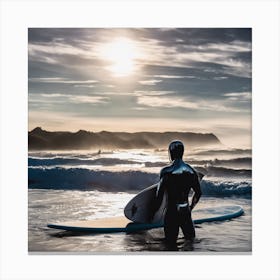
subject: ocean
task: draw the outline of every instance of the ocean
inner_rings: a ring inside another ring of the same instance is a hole
[[[184,160],[205,175],[201,183],[202,196],[196,208],[211,207],[226,205],[239,205],[243,207],[244,213],[241,217],[222,222],[213,222],[196,225],[196,239],[192,242],[185,242],[180,231],[176,249],[171,249],[165,246],[163,229],[155,229],[134,233],[92,234],[75,234],[58,230],[47,228],[47,223],[75,220],[90,220],[98,218],[119,216],[123,214],[123,210],[128,201],[140,191],[158,181],[161,168],[169,163],[167,150],[152,150],[74,151],[30,151],[28,159],[28,246],[29,252],[36,253],[42,252],[57,253],[114,253],[139,252],[143,253],[154,252],[165,252],[169,251],[209,253],[250,253],[252,249],[252,218],[251,214],[252,200],[252,168],[251,149],[225,148],[219,149],[194,149],[186,152]]]

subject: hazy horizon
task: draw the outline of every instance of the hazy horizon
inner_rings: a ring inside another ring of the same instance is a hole
[[[225,145],[229,147],[236,148],[251,148],[250,136],[249,138],[246,134],[247,141],[249,141],[247,146],[243,139],[246,137],[242,138],[235,137],[234,140],[230,140],[225,137],[221,137],[218,135],[214,133],[209,131],[204,132],[200,130],[184,130],[186,131],[180,130],[164,130],[160,131],[152,130],[154,131],[148,130],[137,130],[133,131],[117,130],[105,130],[107,129],[100,130],[92,129],[94,128],[84,129],[82,128],[69,130],[65,129],[57,130],[59,129],[45,129],[47,128],[40,126],[36,126],[38,127],[29,127],[28,132],[30,132],[35,129],[37,128],[41,128],[43,130],[50,132],[65,132],[76,133],[80,131],[80,130],[89,132],[94,133],[106,132],[115,133],[143,133],[147,132],[158,133],[194,133],[209,134],[213,134],[220,140],[222,145]],[[211,144],[208,145],[211,146]]]
[[[144,28],[132,29],[104,28],[29,28],[29,78],[29,128],[41,127],[53,131],[77,131],[81,129],[91,131],[124,131],[128,132],[147,131],[178,131],[204,133],[214,133],[224,144],[232,146],[251,147],[251,29],[241,28],[176,28],[172,29]]]

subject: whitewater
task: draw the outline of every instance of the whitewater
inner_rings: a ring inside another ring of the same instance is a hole
[[[28,247],[30,252],[89,252],[93,253],[106,252],[120,253],[125,252],[141,252],[154,251],[159,252],[168,250],[163,243],[164,234],[162,229],[155,229],[148,231],[131,234],[75,235],[47,228],[46,223],[73,220],[86,220],[123,215],[123,209],[128,201],[140,191],[158,181],[161,168],[169,163],[167,150],[126,150],[98,151],[30,151],[28,159],[28,236]],[[190,164],[198,171],[205,175],[201,183],[202,197],[197,207],[212,207],[233,204],[242,206],[245,211],[244,215],[231,221],[210,223],[196,226],[197,237],[193,243],[185,243],[180,232],[178,243],[178,251],[204,252],[208,253],[215,252],[251,252],[251,226],[252,169],[251,149],[242,149],[224,148],[222,149],[194,149],[188,152],[184,160]]]

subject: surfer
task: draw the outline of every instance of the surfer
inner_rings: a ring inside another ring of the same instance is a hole
[[[193,168],[182,160],[184,149],[184,144],[180,141],[176,140],[171,142],[169,146],[169,155],[171,164],[163,168],[160,173],[160,181],[157,190],[155,202],[152,216],[160,207],[165,191],[167,194],[167,208],[164,220],[164,230],[166,241],[172,244],[176,243],[180,227],[182,229],[185,239],[193,239],[195,236],[195,231],[191,215],[191,212],[200,199],[201,193],[200,185],[197,173]],[[191,204],[189,204],[188,198],[191,188],[194,193],[192,197]]]

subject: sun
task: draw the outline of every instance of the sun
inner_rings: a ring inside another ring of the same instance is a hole
[[[108,68],[114,76],[121,77],[131,75],[135,72],[136,68],[136,60],[138,52],[135,42],[127,38],[118,38],[104,46],[102,53],[103,58],[108,61],[109,61],[110,65]]]

